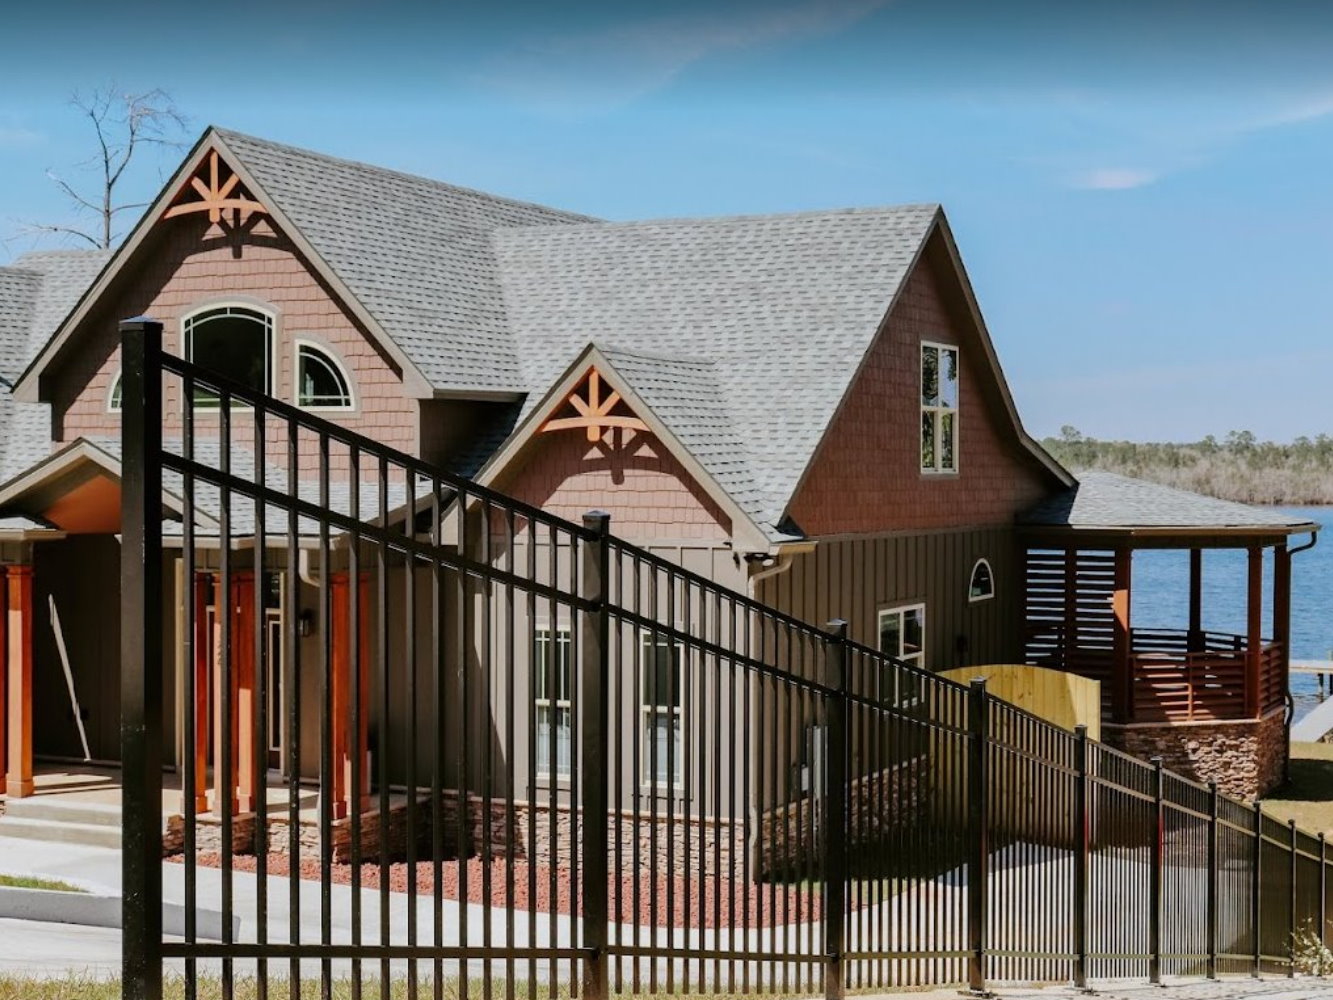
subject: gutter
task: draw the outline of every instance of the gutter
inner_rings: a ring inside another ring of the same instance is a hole
[[[791,543],[781,543],[769,551],[745,553],[742,557],[748,564],[759,563],[762,568],[748,576],[747,593],[752,600],[757,598],[758,584],[765,580],[779,575],[789,570],[794,556],[814,551],[816,544],[813,540]]]

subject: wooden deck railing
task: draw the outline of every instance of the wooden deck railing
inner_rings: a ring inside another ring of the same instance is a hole
[[[1049,657],[1039,664],[1065,670],[1102,681],[1104,717],[1113,722],[1125,722],[1237,720],[1251,717],[1247,695],[1250,652],[1244,636],[1207,630],[1193,635],[1185,630],[1134,628],[1131,633],[1129,670],[1131,675],[1129,718],[1117,718],[1111,701],[1116,667],[1109,641],[1082,648],[1082,644],[1067,651],[1067,659],[1057,664]],[[1258,706],[1262,714],[1284,704],[1284,658],[1281,643],[1265,640],[1258,651]],[[1029,651],[1038,648],[1061,649],[1060,637],[1048,634],[1044,638],[1030,636]]]

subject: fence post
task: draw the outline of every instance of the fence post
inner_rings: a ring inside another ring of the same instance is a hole
[[[969,826],[971,841],[971,858],[969,863],[968,890],[969,987],[973,994],[986,995],[986,932],[988,865],[988,837],[987,832],[989,777],[988,771],[989,703],[985,678],[977,678],[971,681],[969,697],[969,757],[968,768],[969,790]]]
[[[1319,835],[1319,897],[1318,908],[1319,930],[1319,940],[1321,944],[1327,946],[1327,909],[1326,905],[1327,889],[1327,858],[1325,833],[1321,831]]]
[[[1253,930],[1253,974],[1256,978],[1261,974],[1262,956],[1261,929],[1261,908],[1263,821],[1261,802],[1255,801],[1253,808],[1253,843],[1254,849],[1252,871],[1251,898],[1251,918]]]
[[[1207,959],[1206,976],[1211,979],[1217,979],[1218,937],[1219,820],[1220,799],[1217,783],[1214,781],[1209,783],[1210,802],[1209,814],[1208,869],[1206,933],[1207,937]]]
[[[848,706],[847,622],[839,619],[829,623],[828,668],[828,685],[836,692],[828,699],[826,722],[826,749],[823,815],[823,867],[824,979],[826,1000],[841,1000],[844,994],[843,963],[847,840],[849,829],[846,789],[847,724]]]
[[[1075,822],[1076,854],[1074,863],[1073,936],[1075,955],[1074,984],[1078,989],[1088,989],[1088,938],[1089,906],[1088,891],[1091,835],[1089,801],[1090,783],[1087,726],[1079,723],[1075,728],[1074,760],[1075,776]]]
[[[122,345],[121,644],[121,699],[122,809],[124,817],[122,869],[122,987],[125,996],[154,1000],[162,996],[162,700],[163,696],[161,499],[162,495],[162,415],[161,324],[143,317],[120,323]]]
[[[605,1000],[608,996],[608,857],[609,853],[608,784],[610,774],[607,691],[609,683],[609,615],[607,606],[609,582],[609,513],[593,512],[584,515],[583,526],[591,536],[582,540],[581,597],[589,604],[582,617],[580,638],[581,652],[579,697],[581,704],[581,764],[585,776],[581,783],[582,941],[584,953],[583,996],[586,1000]]]
[[[1164,848],[1164,827],[1165,815],[1164,802],[1163,761],[1160,756],[1154,756],[1150,759],[1154,770],[1153,780],[1154,814],[1151,871],[1150,869],[1149,974],[1150,982],[1157,984],[1161,982],[1163,886]]]
[[[1288,904],[1289,919],[1288,924],[1289,931],[1288,936],[1289,957],[1288,970],[1289,977],[1295,977],[1295,944],[1297,901],[1297,877],[1298,869],[1297,826],[1296,821],[1293,817],[1289,822],[1290,862],[1290,888]]]

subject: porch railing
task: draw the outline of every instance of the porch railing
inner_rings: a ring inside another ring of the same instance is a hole
[[[941,984],[1147,976],[1293,971],[1292,932],[1307,925],[1328,941],[1326,844],[1218,793],[1042,721],[989,695],[980,681],[965,688],[848,640],[843,624],[816,629],[611,534],[604,515],[567,522],[161,352],[161,326],[141,320],[123,326],[123,525],[124,995],[159,1000],[167,963],[184,970],[186,997],[253,978],[258,995],[297,995],[313,979],[324,996],[421,996],[544,997],[564,992],[600,1000],[614,992],[811,994]],[[183,712],[183,798],[174,863],[182,866],[184,938],[164,939],[161,811],[162,751],[177,742],[165,726],[164,612],[178,605],[185,666],[178,676]],[[268,747],[271,684],[280,685],[286,796],[242,799]],[[267,674],[264,622],[270,596],[282,607],[280,671]],[[194,579],[206,572],[220,601],[212,629]],[[202,907],[221,908],[220,941],[204,936]]]

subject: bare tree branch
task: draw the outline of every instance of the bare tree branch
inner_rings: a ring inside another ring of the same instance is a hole
[[[167,93],[160,89],[136,93],[122,90],[113,84],[86,95],[75,92],[70,102],[90,124],[96,146],[94,155],[77,166],[96,169],[98,176],[96,193],[82,191],[49,169],[47,175],[73,205],[75,213],[92,215],[95,220],[95,235],[74,226],[42,224],[30,224],[29,231],[74,236],[102,249],[110,249],[120,238],[113,225],[116,216],[130,210],[144,208],[146,203],[116,203],[116,191],[141,145],[181,148],[189,119],[178,110]]]

